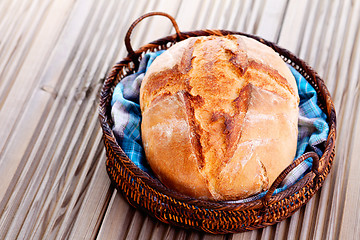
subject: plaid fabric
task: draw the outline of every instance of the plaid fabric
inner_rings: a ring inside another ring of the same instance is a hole
[[[164,51],[159,51],[155,53],[146,54],[140,63],[138,72],[126,77],[115,87],[111,103],[112,107],[111,114],[114,122],[113,131],[118,143],[126,154],[139,168],[148,173],[151,174],[150,168],[146,160],[144,151],[142,146],[140,126],[141,124],[141,112],[139,103],[140,85],[147,69],[155,58]]]
[[[154,53],[149,53],[145,55],[140,64],[138,72],[126,77],[115,87],[112,100],[112,117],[114,121],[113,131],[118,143],[130,159],[142,170],[153,176],[152,172],[146,160],[143,148],[140,134],[141,114],[139,103],[139,94],[141,82],[147,69],[156,57],[160,55],[163,51],[159,51]],[[298,137],[297,150],[295,159],[302,155],[306,151],[315,151],[320,157],[322,154],[322,150],[328,136],[329,128],[326,120],[326,116],[317,105],[317,94],[313,87],[307,82],[303,76],[296,71],[293,67],[289,67],[297,82],[300,100],[299,106]],[[292,170],[284,180],[279,188],[275,190],[274,194],[281,192],[299,180],[311,169],[313,159],[309,158]],[[264,192],[254,196],[236,201],[230,201],[235,203],[247,202],[259,199],[267,193]]]

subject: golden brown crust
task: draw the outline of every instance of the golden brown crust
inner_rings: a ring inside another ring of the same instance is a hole
[[[192,197],[221,200],[229,200],[247,197],[267,189],[277,176],[292,160],[296,151],[297,131],[298,97],[295,81],[285,64],[275,52],[263,45],[243,37],[228,36],[224,37],[209,36],[187,39],[173,46],[155,60],[147,72],[140,90],[140,103],[143,115],[142,130],[142,137],[147,158],[155,173],[165,185]],[[287,149],[283,149],[285,142]]]

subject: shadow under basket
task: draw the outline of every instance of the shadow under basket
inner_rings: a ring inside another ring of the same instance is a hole
[[[319,189],[322,185],[331,168],[335,153],[336,115],[333,102],[323,80],[302,60],[295,56],[287,50],[280,47],[273,43],[256,36],[239,32],[224,30],[202,30],[187,32],[180,32],[174,19],[166,13],[152,12],[142,16],[131,25],[125,39],[125,44],[128,51],[128,56],[114,66],[105,81],[102,88],[100,98],[99,115],[107,157],[106,168],[112,183],[131,205],[149,214],[162,222],[181,227],[194,229],[210,233],[219,234],[234,233],[256,229],[275,224],[289,217],[308,201]],[[235,203],[208,201],[190,198],[168,189],[158,181],[139,169],[126,155],[117,142],[112,131],[113,122],[111,116],[111,100],[114,87],[126,76],[135,72],[142,57],[148,52],[168,49],[173,44],[190,37],[205,36],[210,35],[243,35],[254,39],[270,47],[278,53],[284,61],[294,67],[314,88],[318,95],[318,105],[327,116],[327,122],[329,126],[329,131],[323,155],[319,158],[314,152],[307,152],[285,169],[274,182],[265,196],[258,200],[244,203]],[[136,51],[132,49],[130,42],[130,36],[135,25],[145,18],[154,15],[162,15],[170,19],[176,29],[176,34],[162,38],[145,45]],[[308,157],[313,157],[313,168],[301,180],[280,193],[272,195],[275,189],[291,170]]]

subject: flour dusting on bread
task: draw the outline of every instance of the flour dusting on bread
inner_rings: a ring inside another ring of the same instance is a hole
[[[270,48],[248,37],[228,35],[190,38],[176,44],[156,58],[148,70],[141,86],[140,95],[140,104],[143,116],[142,127],[142,138],[147,159],[154,172],[165,185],[188,196],[205,199],[222,200],[231,200],[248,197],[268,189],[277,176],[291,163],[295,155],[297,139],[298,97],[295,79],[282,59]]]

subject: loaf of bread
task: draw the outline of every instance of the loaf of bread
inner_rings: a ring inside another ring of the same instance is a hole
[[[227,36],[214,36],[189,38],[176,44],[157,57],[147,71],[140,89],[140,103],[142,114],[141,134],[146,157],[154,173],[164,185],[187,196],[202,199],[223,201],[245,198],[268,189],[276,178],[292,161],[295,155],[297,143],[297,131],[299,97],[295,80],[289,69],[277,53],[265,45],[253,39],[241,36],[231,35]]]

